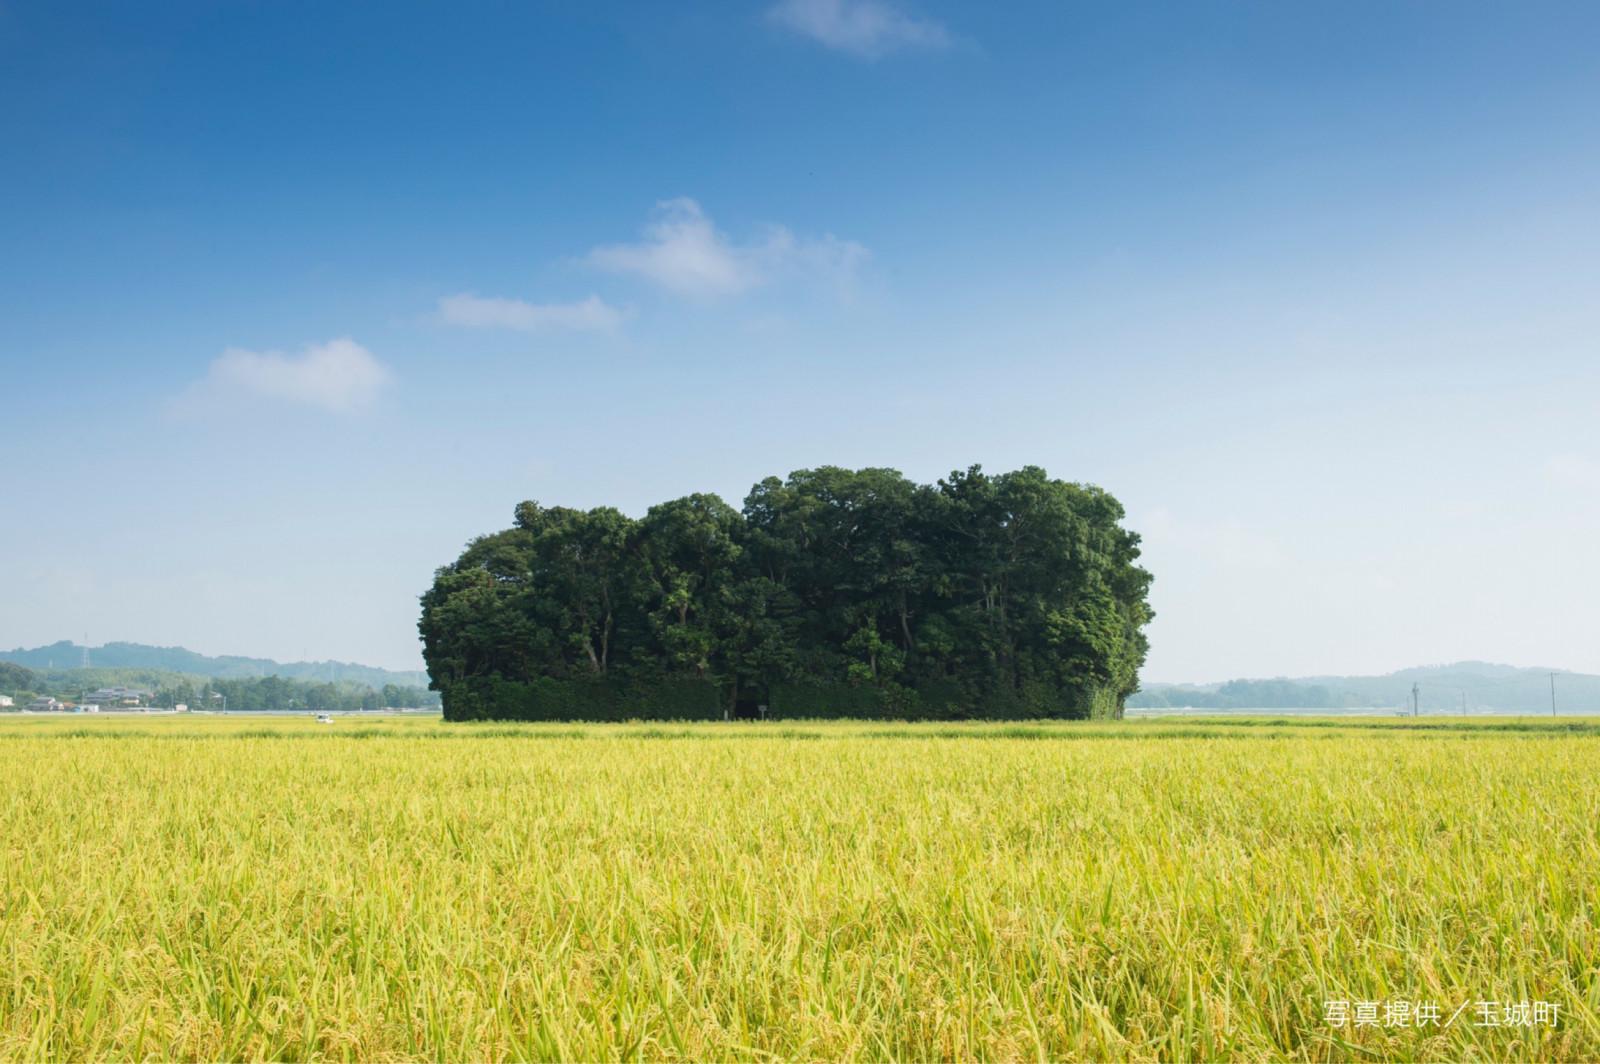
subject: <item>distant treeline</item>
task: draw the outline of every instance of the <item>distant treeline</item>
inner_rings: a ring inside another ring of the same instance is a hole
[[[148,669],[63,669],[38,672],[7,662],[0,662],[0,693],[13,696],[21,704],[37,696],[51,696],[65,702],[78,702],[87,693],[103,687],[120,686],[148,692],[152,706],[169,707],[182,704],[194,709],[221,709],[224,695],[229,711],[272,710],[352,711],[386,708],[430,708],[439,706],[439,695],[420,686],[388,684],[376,688],[357,683],[319,683],[275,676],[233,679],[195,677]]]
[[[1414,693],[1422,713],[1550,713],[1553,702],[1561,714],[1600,714],[1600,676],[1535,668],[1522,668],[1478,662],[1461,662],[1453,664],[1410,668],[1378,676],[1320,676],[1301,679],[1235,680],[1219,685],[1158,685],[1129,697],[1128,704],[1132,708],[1275,709],[1293,708],[1324,709],[1383,707],[1409,711]]]
[[[438,696],[424,688],[389,684],[378,689],[355,683],[318,683],[273,676],[254,678],[183,681],[154,691],[154,703],[159,706],[187,705],[192,709],[221,709],[225,703],[227,711],[295,710],[330,711],[376,710],[386,708],[422,708],[438,705]]]
[[[759,482],[738,511],[713,494],[694,494],[655,506],[637,520],[607,506],[585,511],[526,502],[516,507],[514,527],[474,540],[456,562],[439,570],[421,605],[424,657],[448,719],[684,718],[725,716],[1076,717],[1119,715],[1145,656],[1149,574],[1137,566],[1138,537],[1121,526],[1123,508],[1100,488],[1053,480],[1037,466],[992,476],[975,466],[932,485],[917,485],[892,469],[817,468]]]
[[[1184,707],[1222,709],[1267,708],[1343,708],[1368,704],[1358,696],[1319,685],[1305,684],[1287,680],[1234,680],[1223,684],[1214,690],[1188,687],[1166,687],[1139,692],[1129,697],[1127,705],[1134,708],[1179,708]]]

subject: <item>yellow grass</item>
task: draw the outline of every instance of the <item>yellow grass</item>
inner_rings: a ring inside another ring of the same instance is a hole
[[[0,1059],[989,1058],[1595,1059],[1599,1056],[1600,724],[1362,722],[937,725],[481,727],[421,720],[8,719],[0,727]],[[1327,1000],[1462,1003],[1555,1002],[1555,1026],[1478,1028],[1474,1005],[1447,1028],[1329,1026]]]

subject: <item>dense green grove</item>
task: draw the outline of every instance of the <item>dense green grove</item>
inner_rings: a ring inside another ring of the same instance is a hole
[[[1054,480],[1037,466],[992,476],[975,466],[931,485],[914,484],[895,470],[824,467],[760,481],[737,510],[713,494],[695,494],[657,505],[637,520],[607,506],[586,511],[522,502],[511,528],[475,539],[455,563],[440,569],[421,602],[424,657],[448,719],[696,718],[709,716],[1074,717],[1119,715],[1145,656],[1149,574],[1137,566],[1139,536],[1121,527],[1122,506],[1100,488]]]

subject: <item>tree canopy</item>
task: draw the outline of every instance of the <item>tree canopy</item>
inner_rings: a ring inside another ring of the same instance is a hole
[[[420,629],[430,676],[450,719],[722,716],[760,705],[778,716],[840,715],[986,717],[1119,715],[1145,656],[1149,574],[1137,566],[1139,537],[1124,528],[1121,504],[1100,488],[1054,480],[1037,466],[992,476],[975,466],[931,485],[916,484],[893,469],[820,467],[760,481],[738,511],[713,494],[696,494],[656,505],[636,520],[608,506],[585,511],[525,502],[516,507],[513,527],[473,540],[456,562],[440,569],[422,601]]]
[[[37,690],[37,678],[33,672],[19,665],[0,660],[0,694],[15,695],[31,692]]]

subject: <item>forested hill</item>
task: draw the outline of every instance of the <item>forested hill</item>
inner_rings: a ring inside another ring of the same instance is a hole
[[[210,657],[179,647],[161,647],[116,641],[88,651],[89,664],[96,669],[142,669],[224,679],[237,679],[271,676],[328,683],[352,683],[379,689],[385,685],[427,687],[427,675],[421,671],[397,671],[356,664],[332,661],[281,663],[268,659],[233,656]],[[46,646],[0,652],[0,660],[13,662],[37,670],[64,669],[82,665],[85,648],[67,640]]]
[[[1560,713],[1600,713],[1600,676],[1545,668],[1526,668],[1480,662],[1461,662],[1456,664],[1410,668],[1379,676],[1323,676],[1288,679],[1241,679],[1203,685],[1149,683],[1127,700],[1130,708],[1180,708],[1226,709],[1409,707],[1415,683],[1422,712],[1467,712],[1550,713],[1552,677],[1554,672],[1555,702]]]

